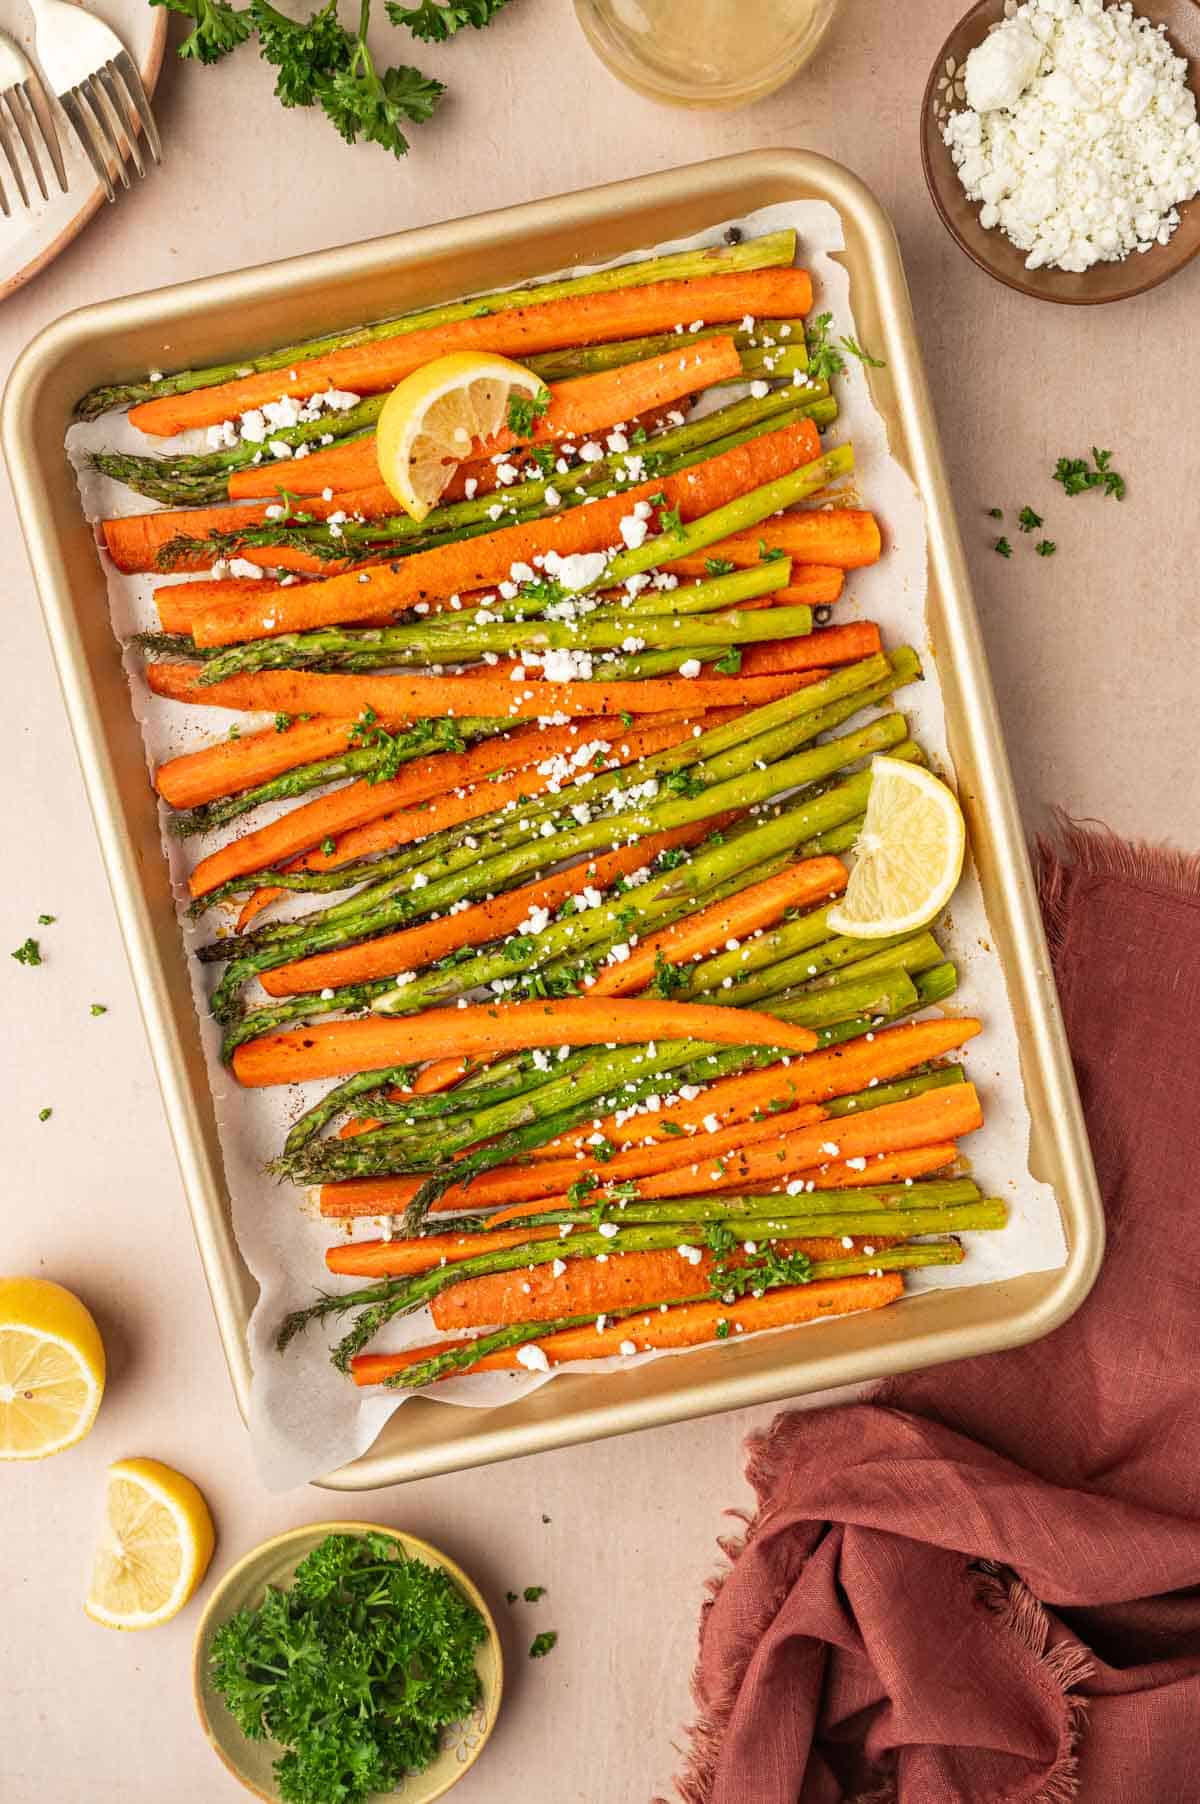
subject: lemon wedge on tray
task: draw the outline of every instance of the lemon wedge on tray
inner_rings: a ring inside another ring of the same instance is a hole
[[[80,1441],[91,1428],[103,1394],[106,1357],[97,1324],[83,1303],[64,1287],[42,1278],[0,1277],[0,1460],[40,1459],[62,1451]]]
[[[871,762],[872,781],[863,826],[855,845],[856,858],[844,895],[827,913],[830,932],[864,938],[883,938],[911,932],[931,922],[949,902],[961,875],[965,846],[965,829],[961,811],[952,790],[921,765],[881,756]]]
[[[213,1551],[215,1538],[212,1520],[203,1496],[191,1480],[161,1462],[144,1457],[116,1462],[109,1468],[104,1521],[84,1609],[93,1620],[112,1629],[133,1630],[154,1627],[169,1620],[186,1604],[202,1581]]]
[[[391,392],[379,416],[376,432],[377,457],[382,480],[412,519],[422,520],[445,491],[459,463],[469,456],[473,441],[490,438],[506,424],[510,396],[536,398],[546,387],[536,374],[503,356],[472,352],[445,355],[414,371]]]

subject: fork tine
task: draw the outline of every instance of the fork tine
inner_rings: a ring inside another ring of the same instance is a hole
[[[0,147],[8,164],[15,185],[23,205],[27,208],[31,205],[23,174],[12,144],[8,124],[4,117],[0,113]]]
[[[27,101],[20,85],[15,85],[5,91],[3,98],[24,146],[42,197],[48,199],[48,190],[37,153]]]
[[[104,190],[109,203],[115,202],[115,191],[105,158],[101,152],[90,121],[90,117],[80,103],[76,89],[68,89],[59,95],[59,100]]]
[[[6,219],[11,217],[11,208],[4,187],[2,180],[0,180],[0,211]]]
[[[131,109],[121,82],[117,79],[109,63],[94,73],[93,83],[102,96],[111,115],[110,122],[115,118],[120,133],[139,177],[145,177],[146,170]]]
[[[61,191],[68,192],[68,180],[54,117],[46,94],[39,84],[35,94],[33,78],[28,78],[20,84],[27,108],[35,121],[48,154]]]
[[[111,115],[111,103],[92,73],[77,84],[77,90],[89,107],[99,133],[101,146],[116,163],[117,173],[124,189],[128,190],[131,184],[127,165],[121,142],[123,134],[120,126]]]
[[[159,164],[162,160],[162,146],[160,136],[148,96],[136,65],[128,52],[123,47],[114,57],[110,65],[119,74],[130,99],[155,163]]]

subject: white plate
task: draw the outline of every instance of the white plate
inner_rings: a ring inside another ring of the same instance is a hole
[[[50,263],[68,245],[105,202],[105,195],[69,122],[56,105],[55,116],[68,179],[68,192],[61,193],[46,151],[39,141],[39,157],[50,193],[47,201],[41,198],[22,151],[18,150],[26,180],[36,202],[28,211],[21,205],[6,165],[0,169],[12,206],[11,218],[0,217],[0,300],[6,297]],[[139,67],[147,93],[154,95],[166,43],[168,16],[165,7],[152,7],[143,0],[100,0],[86,8],[114,29]],[[37,69],[32,16],[23,7],[20,22],[1,21]],[[117,185],[118,202],[124,191]]]

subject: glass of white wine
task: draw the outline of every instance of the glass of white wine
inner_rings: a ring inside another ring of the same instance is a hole
[[[759,98],[787,82],[813,55],[840,5],[840,0],[575,0],[577,18],[593,49],[618,78],[650,98],[687,106],[737,106]]]

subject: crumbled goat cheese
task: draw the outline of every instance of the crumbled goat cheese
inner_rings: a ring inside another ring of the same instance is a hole
[[[968,56],[964,70],[968,107],[951,115],[942,131],[968,198],[981,202],[980,224],[999,229],[1025,254],[1026,268],[1055,267],[1076,273],[1168,242],[1179,222],[1178,206],[1200,193],[1200,125],[1185,58],[1176,56],[1164,33],[1136,14],[1127,0],[1106,7],[1101,0],[1027,0]]]
[[[702,667],[700,660],[695,658],[689,658],[679,666],[679,675],[690,680],[700,676]]]
[[[546,1372],[550,1370],[549,1360],[541,1347],[534,1343],[527,1343],[517,1349],[516,1359],[519,1364],[531,1371]]]
[[[630,1340],[626,1339],[620,1342],[619,1351],[624,1357],[631,1357],[636,1355],[637,1351],[636,1344]]]

